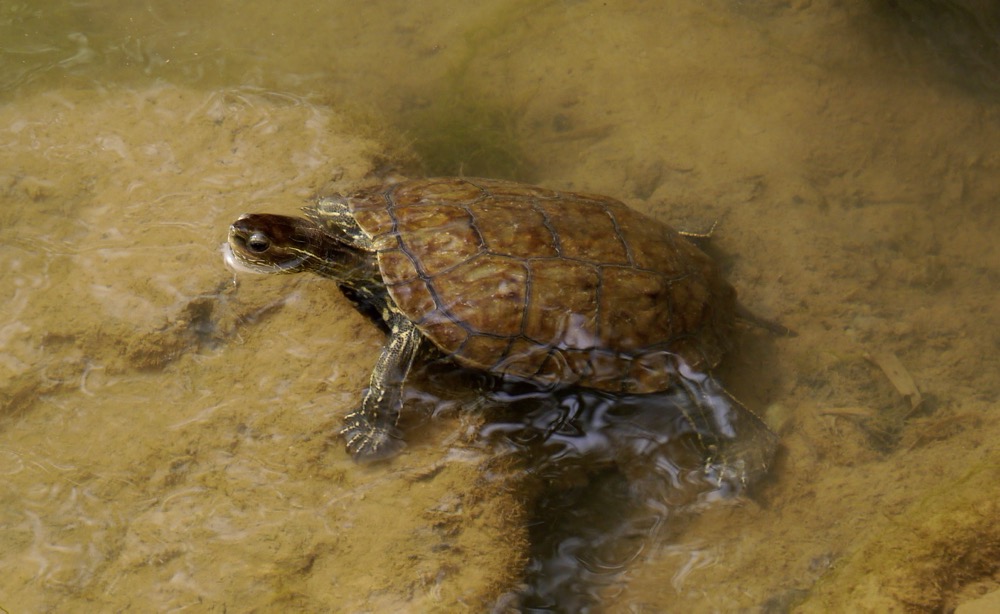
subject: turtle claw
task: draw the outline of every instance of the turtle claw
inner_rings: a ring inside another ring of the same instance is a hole
[[[368,462],[386,459],[398,454],[406,445],[399,430],[393,427],[376,425],[359,413],[354,413],[347,416],[345,420],[345,425],[340,432],[346,442],[346,448],[356,461],[363,462]]]

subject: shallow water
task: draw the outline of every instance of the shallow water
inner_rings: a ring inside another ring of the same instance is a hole
[[[607,611],[947,609],[1000,588],[1000,425],[1000,305],[998,48],[996,12],[984,3],[905,3],[719,2],[650,4],[491,2],[457,11],[450,4],[298,2],[275,11],[273,3],[157,2],[10,3],[0,13],[0,285],[4,297],[0,344],[0,607],[10,611],[295,608],[332,611],[473,610],[513,602],[527,576],[538,596],[562,574],[579,577]],[[793,340],[747,329],[717,374],[731,393],[760,414],[781,437],[777,460],[758,487],[737,496],[675,501],[589,459],[583,472],[559,468],[556,489],[524,481],[525,455],[477,444],[513,428],[451,404],[431,409],[415,390],[404,423],[410,447],[389,465],[355,466],[332,435],[364,387],[381,335],[320,279],[233,279],[218,251],[230,220],[245,210],[292,211],[315,193],[352,188],[394,163],[411,172],[422,160],[422,172],[498,175],[612,195],[679,228],[699,231],[718,221],[711,247],[748,306],[799,331]]]

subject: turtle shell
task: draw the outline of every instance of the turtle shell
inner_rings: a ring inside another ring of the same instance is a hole
[[[370,237],[386,288],[399,311],[416,324],[427,339],[465,366],[554,385],[573,384],[612,392],[647,393],[668,389],[682,364],[699,371],[716,366],[726,348],[735,315],[735,291],[721,276],[711,259],[676,231],[608,197],[555,191],[506,181],[462,178],[417,179],[358,192],[345,199],[360,228]]]

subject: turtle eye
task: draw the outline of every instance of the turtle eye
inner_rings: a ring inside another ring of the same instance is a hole
[[[263,233],[259,232],[255,232],[248,237],[246,244],[249,250],[256,253],[262,253],[267,251],[271,244],[270,239]]]

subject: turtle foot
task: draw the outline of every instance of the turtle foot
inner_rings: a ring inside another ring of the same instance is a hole
[[[339,433],[345,438],[347,451],[359,462],[368,462],[386,459],[398,454],[406,445],[399,430],[394,427],[374,424],[368,419],[358,413],[348,414],[345,420],[345,424]]]

